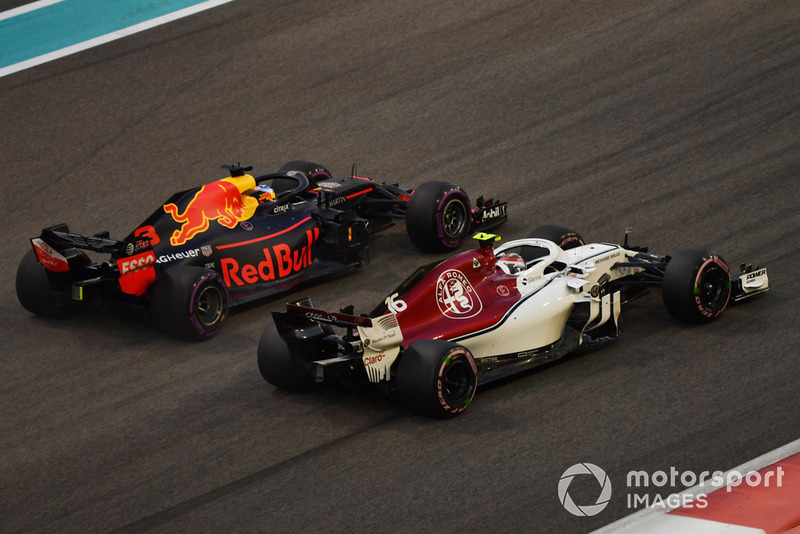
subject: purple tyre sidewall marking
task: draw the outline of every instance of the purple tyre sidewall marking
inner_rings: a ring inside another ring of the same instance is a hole
[[[190,321],[198,333],[204,337],[212,337],[220,331],[222,322],[221,319],[219,326],[215,329],[211,331],[206,331],[205,327],[200,322],[196,315],[196,297],[199,291],[203,289],[207,280],[212,280],[218,282],[223,291],[226,303],[228,297],[226,288],[218,276],[208,274],[201,277],[194,286],[190,298],[189,305]],[[222,320],[227,315],[227,310],[223,312]]]
[[[316,180],[320,178],[328,179],[332,179],[332,176],[328,172],[320,170],[311,174],[310,177],[314,180]]]
[[[437,208],[437,214],[442,214],[447,206],[449,197],[454,195],[463,196],[464,206],[466,211],[464,224],[468,226],[470,222],[469,220],[471,209],[468,198],[466,196],[461,190],[456,188],[449,191],[445,194],[439,202]],[[456,248],[462,243],[450,243],[445,237],[445,230],[444,232],[442,217],[438,215],[437,220],[437,225],[438,237],[441,243],[446,247],[452,249]]]

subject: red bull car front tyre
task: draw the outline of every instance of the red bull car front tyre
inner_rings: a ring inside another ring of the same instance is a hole
[[[220,275],[213,271],[191,266],[178,266],[171,269],[158,279],[151,292],[150,315],[157,328],[168,335],[182,339],[197,341],[208,339],[219,333],[228,314],[228,299],[226,287]]]
[[[468,234],[487,230],[507,221],[507,203],[478,197],[474,208],[459,187],[441,182],[425,184],[417,190],[356,175],[355,165],[349,175],[334,177],[324,166],[307,160],[288,161],[279,171],[260,175],[248,174],[252,167],[236,163],[223,165],[230,175],[171,195],[122,240],[112,239],[107,231],[88,234],[74,233],[65,222],[51,226],[29,240],[33,252],[24,259],[18,274],[18,298],[25,309],[41,316],[69,315],[75,309],[107,303],[136,308],[148,315],[164,334],[184,339],[205,340],[219,333],[229,308],[282,294],[297,285],[357,271],[370,260],[369,247],[373,235],[395,225],[397,221],[413,218],[411,235],[430,250],[443,251],[458,246]]]
[[[419,249],[430,252],[446,252],[454,249],[461,245],[470,231],[471,211],[469,197],[459,186],[445,182],[427,182],[415,189],[408,204],[406,225],[409,238]]]

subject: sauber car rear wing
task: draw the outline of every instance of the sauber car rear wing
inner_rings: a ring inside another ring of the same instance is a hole
[[[389,313],[373,318],[358,316],[342,312],[328,312],[310,307],[310,298],[299,303],[286,305],[287,312],[292,315],[303,317],[309,320],[344,327],[355,328],[358,332],[359,341],[353,345],[355,354],[343,354],[337,357],[312,362],[316,367],[316,373],[318,377],[324,376],[326,366],[357,358],[362,361],[368,379],[374,383],[391,380],[391,367],[400,353],[403,336],[395,313]]]
[[[373,326],[373,322],[370,318],[338,312],[328,312],[307,306],[302,304],[287,304],[286,308],[289,313],[303,317],[311,320],[344,327],[355,327],[359,326],[368,328]]]

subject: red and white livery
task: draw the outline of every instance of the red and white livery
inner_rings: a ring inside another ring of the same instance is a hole
[[[274,321],[267,325],[258,348],[258,364],[265,381],[287,390],[303,390],[328,379],[371,382],[413,409],[429,415],[446,417],[460,414],[471,402],[478,385],[614,340],[619,334],[619,318],[623,305],[655,288],[661,288],[666,309],[677,319],[689,323],[707,323],[718,317],[729,304],[769,290],[767,270],[742,263],[740,276],[733,276],[723,258],[709,251],[692,249],[680,251],[672,257],[649,254],[646,248],[624,244],[597,243],[585,244],[580,235],[566,228],[550,225],[535,229],[529,237],[494,247],[497,236],[478,233],[479,247],[417,270],[368,315],[356,316],[351,306],[334,313],[314,309],[308,299],[287,305],[286,312],[273,312]]]

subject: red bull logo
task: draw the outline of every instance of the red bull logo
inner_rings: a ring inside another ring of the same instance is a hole
[[[264,260],[256,264],[240,264],[235,258],[223,258],[220,262],[223,278],[227,287],[250,285],[274,280],[288,276],[309,266],[313,262],[312,251],[312,245],[319,237],[319,228],[305,230],[307,245],[294,250],[287,244],[281,243],[263,248]]]
[[[241,195],[244,191],[255,189],[255,179],[249,175],[242,176],[223,179],[205,185],[199,190],[181,213],[176,204],[167,204],[163,206],[165,212],[171,215],[176,222],[181,224],[181,228],[175,231],[170,238],[170,243],[174,246],[182,245],[193,238],[198,234],[209,230],[210,221],[215,220],[220,224],[228,228],[233,228],[240,222],[249,219],[253,214],[259,202],[255,198]]]

